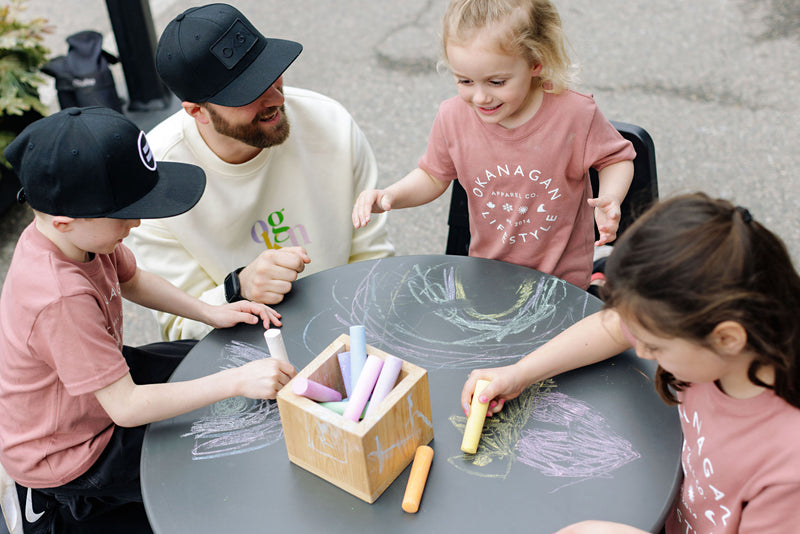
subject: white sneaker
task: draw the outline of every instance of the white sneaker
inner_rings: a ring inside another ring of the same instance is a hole
[[[8,530],[10,534],[23,534],[22,519],[20,505],[14,480],[7,474],[4,468],[0,464],[0,505]]]

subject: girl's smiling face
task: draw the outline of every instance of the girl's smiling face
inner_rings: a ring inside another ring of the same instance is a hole
[[[542,91],[537,77],[541,71],[541,64],[531,67],[522,55],[510,55],[499,48],[494,33],[486,30],[475,32],[471,39],[464,41],[452,41],[445,46],[448,62],[457,84],[459,96],[472,107],[480,119],[487,123],[498,124],[507,128],[513,128],[525,123],[535,114],[541,102],[540,95]]]

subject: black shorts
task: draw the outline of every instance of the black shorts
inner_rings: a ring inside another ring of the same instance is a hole
[[[131,428],[115,427],[111,439],[98,459],[87,472],[60,487],[31,489],[17,485],[25,534],[66,533],[152,533],[142,502],[140,482],[140,460],[145,425]],[[139,347],[122,347],[135,384],[160,383],[166,382],[182,359],[197,342],[192,340],[156,343]]]

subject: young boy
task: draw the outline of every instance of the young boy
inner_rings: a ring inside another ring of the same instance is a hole
[[[124,116],[107,108],[71,108],[37,121],[20,134],[4,153],[23,183],[18,198],[31,204],[35,217],[19,238],[0,298],[0,463],[15,481],[23,510],[25,532],[151,532],[144,511],[139,483],[139,461],[145,424],[172,417],[232,396],[271,398],[296,372],[289,363],[268,358],[191,381],[164,384],[193,342],[160,343],[136,348],[122,346],[122,297],[153,309],[181,315],[221,329],[242,322],[280,325],[279,314],[267,306],[244,301],[214,307],[188,295],[157,276],[138,269],[132,253],[121,242],[141,218],[170,217],[187,211],[201,198],[205,185],[204,171],[193,165],[155,161],[143,132]]]

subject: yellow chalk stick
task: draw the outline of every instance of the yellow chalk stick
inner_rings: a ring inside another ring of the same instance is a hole
[[[402,509],[408,513],[415,513],[418,511],[421,498],[427,479],[433,456],[433,449],[427,445],[422,445],[417,448],[411,470],[402,504]]]
[[[481,435],[488,407],[488,403],[480,403],[478,399],[483,390],[490,382],[486,380],[478,380],[474,391],[470,410],[470,414],[467,421],[461,446],[462,451],[469,454],[476,454]]]

